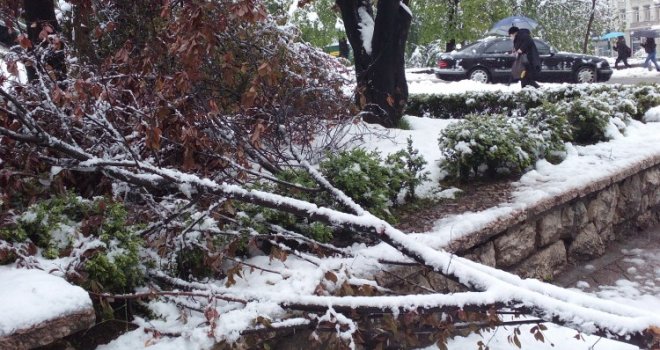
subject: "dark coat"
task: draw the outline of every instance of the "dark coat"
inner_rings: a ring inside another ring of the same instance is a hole
[[[642,43],[641,46],[644,47],[646,53],[652,53],[656,52],[656,44],[653,38],[647,38],[645,43]]]
[[[339,56],[347,59],[349,58],[350,50],[347,42],[345,38],[341,38],[339,41]]]
[[[626,58],[630,57],[630,49],[626,44],[625,40],[622,37],[620,40],[619,38],[615,44],[614,49],[616,50],[618,58]]]
[[[514,40],[514,50],[520,50],[523,54],[527,55],[527,59],[531,67],[533,67],[536,71],[540,71],[541,67],[541,60],[536,46],[534,41],[531,37],[531,32],[527,29],[520,29],[517,33]]]

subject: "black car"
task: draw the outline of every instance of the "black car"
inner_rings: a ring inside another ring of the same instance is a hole
[[[499,37],[491,37],[480,40],[465,47],[458,51],[442,54],[437,63],[435,74],[439,79],[452,81],[466,79],[482,82],[493,82],[497,81],[506,82],[510,81],[512,66],[515,58],[512,54],[513,50],[513,43],[511,39]],[[598,57],[572,53],[558,52],[546,43],[534,38],[542,63],[541,71],[537,76],[537,80],[541,82],[569,82],[588,83],[609,80],[612,74],[612,70],[605,59]]]

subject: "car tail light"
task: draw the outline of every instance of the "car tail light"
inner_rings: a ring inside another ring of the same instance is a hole
[[[447,68],[449,67],[449,63],[447,61],[443,60],[439,60],[438,63],[438,67],[441,68]]]

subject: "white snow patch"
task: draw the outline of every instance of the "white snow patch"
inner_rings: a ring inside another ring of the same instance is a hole
[[[0,338],[20,329],[24,328],[71,313],[77,312],[92,307],[92,303],[86,291],[80,287],[71,285],[63,279],[39,270],[18,269],[11,267],[0,266],[0,273],[0,310]]]

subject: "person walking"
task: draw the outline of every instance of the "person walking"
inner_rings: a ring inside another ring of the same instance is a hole
[[[346,39],[347,38],[343,37],[339,39],[339,56],[345,58],[345,59],[349,59],[350,50]]]
[[[644,67],[649,67],[649,71],[652,68],[648,66],[649,62],[653,62],[655,66],[657,71],[660,72],[660,68],[658,65],[656,58],[656,44],[653,37],[647,37],[645,41],[640,45],[644,48],[646,53],[647,53],[647,57],[644,63]]]
[[[615,69],[619,69],[618,64],[622,61],[626,69],[632,66],[626,61],[631,55],[631,49],[626,44],[625,40],[623,36],[619,36],[616,41],[614,48],[617,53],[617,57],[614,65]]]
[[[509,35],[513,41],[514,45],[514,52],[516,56],[525,55],[522,57],[524,69],[521,75],[521,87],[531,86],[535,88],[541,87],[536,82],[536,75],[541,69],[541,62],[537,47],[534,42],[528,29],[520,29],[513,25],[508,31]]]

